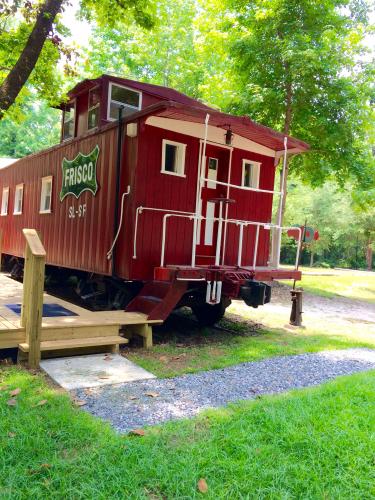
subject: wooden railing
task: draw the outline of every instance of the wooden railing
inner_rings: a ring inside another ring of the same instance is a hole
[[[26,343],[29,344],[28,363],[30,368],[38,368],[41,357],[40,349],[43,305],[43,300],[45,269],[46,252],[36,230],[34,229],[22,229],[26,242],[24,272],[22,309],[21,316],[21,326],[25,328],[26,336]]]

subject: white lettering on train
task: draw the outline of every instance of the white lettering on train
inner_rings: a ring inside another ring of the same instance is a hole
[[[88,164],[86,162],[83,166],[81,165],[74,167],[68,168],[65,170],[64,187],[70,187],[74,186],[78,184],[85,183],[89,182],[93,180],[94,171],[94,167],[93,162],[90,161]]]

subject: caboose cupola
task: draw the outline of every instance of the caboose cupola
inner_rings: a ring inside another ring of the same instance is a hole
[[[61,138],[61,142],[81,136],[118,119],[120,106],[122,108],[122,116],[128,116],[164,101],[172,101],[191,106],[196,106],[207,110],[211,109],[195,100],[175,90],[160,86],[107,75],[103,75],[95,79],[87,79],[77,84],[73,89],[68,92],[68,100],[59,106],[63,112]]]

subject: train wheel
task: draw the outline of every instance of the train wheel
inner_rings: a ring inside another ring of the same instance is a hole
[[[205,303],[197,306],[193,306],[192,310],[198,321],[201,326],[212,326],[219,321],[224,316],[227,305],[226,306],[222,300],[219,304],[212,305]]]

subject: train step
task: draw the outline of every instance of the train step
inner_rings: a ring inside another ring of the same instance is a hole
[[[103,337],[85,338],[48,341],[42,341],[40,346],[41,351],[50,351],[66,349],[70,349],[87,347],[106,346],[111,346],[129,343],[128,339],[118,336],[107,336]],[[20,343],[18,347],[23,352],[29,352],[29,343]]]
[[[130,302],[126,308],[126,312],[141,312],[147,315],[147,320],[165,320],[176,306],[181,298],[184,294],[187,288],[187,282],[179,281],[167,282],[169,281],[153,281],[145,284],[138,295]]]

